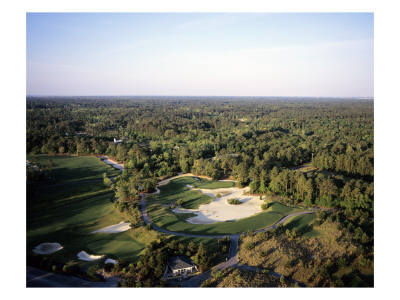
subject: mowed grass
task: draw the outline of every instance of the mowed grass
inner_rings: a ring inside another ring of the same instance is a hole
[[[187,177],[189,178],[193,180],[193,183],[188,183],[191,184],[194,188],[205,189],[212,189],[235,187],[235,182],[229,181],[213,181],[202,178],[198,178],[199,180],[200,181],[195,180],[194,177]],[[185,178],[187,178],[186,177],[182,177]]]
[[[182,207],[186,209],[195,209],[201,206],[200,205],[209,203],[214,199],[198,191],[191,191],[186,185],[193,185],[198,182],[192,177],[183,177],[172,180],[167,185],[161,186],[159,188],[161,192],[157,197],[157,203],[164,205],[169,205],[176,202],[180,199],[182,199],[183,203]]]
[[[78,201],[72,202],[61,207],[57,207],[28,215],[27,226],[27,253],[32,255],[32,249],[39,244],[47,242],[58,242],[65,248],[47,256],[51,256],[62,262],[73,260],[81,262],[77,258],[77,254],[81,251],[85,251],[90,254],[105,255],[108,257],[130,259],[136,260],[147,244],[146,240],[152,240],[144,236],[135,236],[133,229],[125,232],[113,234],[102,233],[92,234],[91,232],[97,229],[116,224],[122,221],[121,217],[115,209],[112,203],[114,196],[113,193],[87,198],[82,201]]]
[[[58,204],[57,205],[67,201],[71,201],[76,198],[85,197],[92,195],[98,194],[104,192],[110,191],[110,189],[105,187],[102,182],[88,182],[82,183],[77,183],[60,186],[58,185],[54,185],[43,187],[38,186],[37,191],[34,198],[41,204],[46,205],[51,201],[52,205]]]
[[[50,176],[55,179],[55,183],[67,183],[77,181],[81,181],[101,179],[103,178],[103,173],[106,173],[108,177],[116,176],[120,174],[120,171],[107,164],[102,162],[99,158],[86,156],[65,156],[31,155],[27,155],[27,159],[32,164],[35,159],[38,165],[44,167],[47,165],[47,161],[52,160],[53,164],[51,171]]]
[[[151,221],[160,227],[167,229],[171,231],[187,233],[199,235],[227,235],[245,232],[248,230],[254,230],[270,226],[278,221],[283,217],[291,213],[302,211],[302,209],[294,208],[277,203],[273,203],[268,210],[247,218],[240,219],[235,221],[221,222],[210,224],[191,224],[185,221],[189,218],[195,216],[195,214],[176,214],[167,206],[181,198],[184,200],[183,208],[197,208],[202,204],[212,202],[212,198],[202,194],[196,191],[192,191],[187,188],[185,184],[192,184],[193,177],[184,177],[173,180],[165,186],[160,187],[161,194],[148,197],[147,204],[147,211]]]
[[[70,260],[74,260],[85,266],[99,263],[104,260],[97,260],[89,263],[77,259],[77,254],[81,251],[85,251],[90,254],[105,255],[104,259],[108,257],[116,259],[121,258],[137,261],[147,243],[155,238],[156,233],[143,228],[137,229],[131,229],[125,232],[113,234],[102,233],[92,234],[92,231],[108,226],[116,224],[124,220],[128,222],[128,217],[120,214],[113,206],[114,194],[110,189],[103,188],[102,183],[91,182],[40,187],[37,196],[38,203],[27,207],[27,255],[34,255],[32,249],[41,243],[52,242],[60,243],[64,248],[61,250],[48,255],[58,261],[64,263]],[[89,173],[80,171],[85,168],[84,162],[89,158],[94,159],[94,170],[101,172],[108,170],[110,175],[119,174],[119,170],[114,171],[110,166],[93,157],[84,157],[83,161],[78,157],[65,156],[61,161],[64,167],[55,172],[62,178],[61,169],[68,165],[68,179],[74,178],[80,180],[87,177]],[[102,172],[96,175],[92,173],[91,178],[102,178]],[[77,175],[72,176],[76,171]]]
[[[307,237],[315,237],[320,235],[319,231],[313,228],[311,224],[314,219],[315,221],[316,215],[314,214],[304,214],[306,215],[301,215],[293,217],[287,221],[284,225],[285,230],[287,229],[292,230],[293,228],[297,229],[300,235]]]

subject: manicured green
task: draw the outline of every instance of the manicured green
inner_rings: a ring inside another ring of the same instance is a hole
[[[77,181],[103,179],[103,173],[106,173],[108,177],[116,176],[120,174],[120,171],[107,164],[102,162],[99,158],[88,156],[65,156],[31,155],[27,155],[27,160],[32,163],[36,157],[38,165],[44,167],[47,165],[47,161],[52,160],[54,166],[51,169],[50,176],[55,179],[55,183],[67,183]]]
[[[310,224],[316,217],[316,215],[314,214],[307,214],[303,215],[295,216],[291,218],[284,224],[285,230],[287,229],[291,230],[294,228],[296,228],[300,234],[306,237],[314,237],[320,235],[319,231],[313,228]]]

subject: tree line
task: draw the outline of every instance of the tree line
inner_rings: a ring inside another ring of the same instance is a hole
[[[126,97],[108,98],[104,97],[52,98],[27,97],[27,153],[96,155],[105,154],[125,163],[126,170],[115,182],[116,191],[121,198],[134,198],[140,190],[153,190],[156,182],[159,178],[171,176],[179,172],[201,174],[217,179],[233,176],[241,187],[250,183],[253,193],[278,193],[306,203],[334,207],[362,208],[371,211],[373,207],[373,101],[350,99],[310,99],[201,97],[197,98],[171,97]],[[310,163],[319,168],[320,173],[302,174],[289,169],[305,163]],[[122,143],[114,143],[113,138],[122,139]]]

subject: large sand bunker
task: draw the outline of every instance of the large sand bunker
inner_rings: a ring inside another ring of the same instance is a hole
[[[127,222],[121,221],[119,224],[108,226],[104,228],[91,232],[94,233],[117,233],[126,231],[130,229],[131,229],[130,224],[131,223]]]
[[[34,248],[33,251],[34,253],[39,254],[49,254],[57,251],[63,248],[59,243],[42,243]]]
[[[87,261],[91,261],[99,259],[103,257],[105,255],[90,255],[84,251],[82,251],[77,254],[77,255],[79,259]]]
[[[193,213],[197,215],[196,217],[187,218],[187,222],[194,224],[211,224],[217,222],[231,221],[251,216],[262,211],[261,206],[262,202],[259,196],[249,195],[244,195],[244,193],[248,193],[249,187],[241,189],[236,187],[230,187],[232,188],[208,189],[195,189],[205,194],[215,198],[211,203],[202,205],[197,209],[194,210],[178,208],[172,211],[176,213]],[[232,205],[228,203],[228,199],[239,199],[242,204],[236,205]],[[216,198],[217,194],[221,194],[221,198]]]

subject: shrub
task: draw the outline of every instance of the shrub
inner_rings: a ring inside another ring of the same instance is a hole
[[[216,279],[222,279],[224,277],[224,273],[222,271],[218,271],[215,275]]]
[[[255,246],[254,242],[250,241],[251,242],[247,242],[244,244],[244,248],[247,250],[251,250],[255,248]]]
[[[52,267],[52,271],[55,272],[57,271],[57,269],[56,265],[53,265]]]
[[[236,205],[240,204],[240,201],[237,199],[228,199],[228,203],[232,205]]]
[[[97,271],[99,267],[96,265],[92,265],[94,266],[91,266],[87,269],[86,274],[90,277],[94,279],[97,279]]]
[[[69,262],[63,267],[63,271],[68,274],[79,274],[80,272],[80,268],[77,263],[71,262]]]
[[[183,200],[181,197],[177,202],[178,207],[179,206],[182,206],[183,204]]]
[[[221,194],[217,193],[219,194],[216,194],[216,198],[221,198]]]
[[[110,263],[108,263],[104,265],[104,271],[108,273],[111,272],[114,266],[114,264]]]

